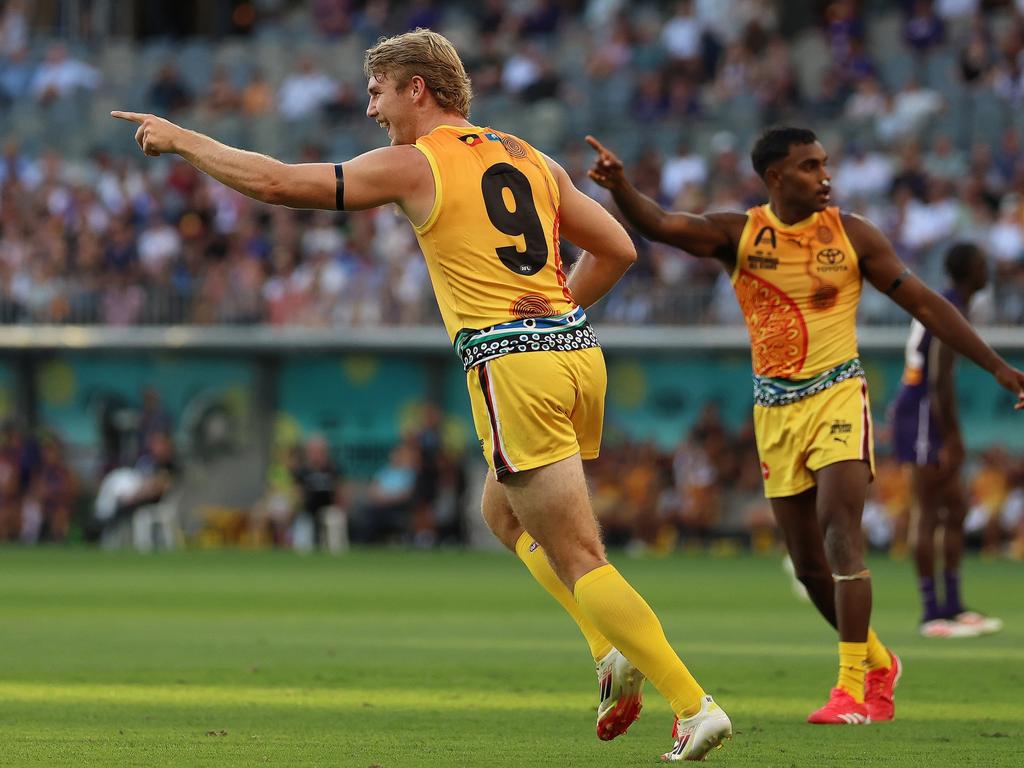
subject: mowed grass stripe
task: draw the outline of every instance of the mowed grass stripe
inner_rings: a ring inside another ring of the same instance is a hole
[[[393,711],[439,709],[449,712],[490,712],[496,715],[515,711],[544,712],[585,711],[595,706],[594,692],[516,692],[427,689],[384,690],[372,687],[358,688],[314,689],[278,687],[178,685],[172,686],[93,684],[61,685],[0,682],[0,697],[7,708],[16,703],[51,705],[83,704],[91,706],[113,705],[137,708],[185,707],[203,710],[265,707],[275,709],[318,710],[330,712],[347,712],[373,706]],[[917,701],[900,714],[900,720],[934,721],[947,720],[984,722],[991,719],[991,711],[983,701],[972,704]],[[770,709],[774,715],[801,716],[806,714],[809,700],[805,697],[754,696],[733,694],[729,696],[731,713],[737,717]],[[999,706],[999,716],[1006,719],[1024,719],[1023,701]],[[657,696],[655,691],[648,689],[648,695]]]
[[[344,558],[300,557],[279,553],[187,552],[144,557],[90,550],[0,550],[0,767],[132,766],[233,768],[252,765],[450,768],[503,765],[518,768],[626,768],[657,763],[657,755],[670,746],[668,705],[649,687],[644,716],[623,740],[599,743],[592,733],[597,686],[584,644],[572,624],[508,554],[357,551]],[[1008,629],[995,637],[959,643],[931,642],[916,636],[917,603],[911,565],[875,559],[875,627],[902,654],[908,670],[897,696],[898,721],[868,728],[814,728],[802,722],[835,681],[835,637],[808,605],[793,598],[777,557],[724,559],[688,556],[657,560],[615,558],[620,568],[657,609],[677,650],[733,718],[738,737],[710,759],[727,766],[905,766],[940,765],[1019,766],[1024,740],[1024,571],[1019,564],[966,562],[968,603],[1004,617]]]

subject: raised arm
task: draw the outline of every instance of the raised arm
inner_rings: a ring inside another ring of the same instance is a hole
[[[569,275],[568,285],[575,301],[583,307],[589,307],[605,295],[635,262],[636,252],[632,241],[621,225],[601,205],[578,190],[562,167],[554,160],[544,157],[559,187],[560,203],[559,219],[562,236],[584,250]]]
[[[956,307],[913,275],[897,256],[887,238],[869,221],[859,216],[847,214],[843,216],[843,224],[858,255],[862,272],[869,282],[917,319],[940,340],[993,375],[998,383],[1018,397],[1015,409],[1024,409],[1024,373],[1012,367],[987,344],[980,337]]]
[[[199,170],[247,196],[266,203],[302,208],[361,210],[389,203],[399,203],[415,223],[426,217],[433,199],[433,181],[426,158],[412,146],[397,146],[370,151],[338,166],[327,163],[287,164],[266,155],[227,146],[206,135],[183,128],[165,119],[150,114],[114,111],[111,116],[138,124],[135,139],[146,155],[155,156],[166,153],[176,153]]]
[[[653,200],[639,192],[626,178],[622,161],[591,135],[585,139],[597,153],[594,166],[589,172],[590,179],[610,190],[618,206],[627,220],[648,239],[672,245],[698,257],[716,258],[731,272],[735,265],[736,252],[747,215],[732,212],[698,215],[687,213],[667,212]]]

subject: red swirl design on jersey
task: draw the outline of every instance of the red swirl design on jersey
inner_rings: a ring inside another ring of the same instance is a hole
[[[510,307],[510,314],[518,319],[522,319],[536,317],[548,317],[556,314],[554,309],[548,298],[539,294],[524,294],[516,299]]]
[[[808,351],[808,333],[805,321],[796,303],[776,286],[745,270],[740,270],[735,283],[735,291],[751,337],[753,369],[758,375],[776,377],[790,377],[802,370]]]

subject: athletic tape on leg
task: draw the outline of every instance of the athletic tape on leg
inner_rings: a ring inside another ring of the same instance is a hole
[[[835,582],[841,582],[870,579],[871,575],[871,571],[869,569],[865,569],[857,573],[848,575],[838,574],[832,574],[832,577]]]

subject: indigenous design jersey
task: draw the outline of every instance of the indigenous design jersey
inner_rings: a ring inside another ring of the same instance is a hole
[[[447,332],[458,348],[480,330],[533,318],[554,318],[574,313],[578,309],[567,286],[559,251],[559,188],[543,157],[527,142],[489,128],[440,126],[415,142],[430,162],[435,184],[435,203],[427,220],[416,231]]]
[[[905,349],[905,366],[901,382],[901,387],[894,401],[893,407],[897,413],[907,412],[916,414],[922,401],[927,400],[929,396],[930,366],[932,362],[934,336],[916,319],[911,322],[910,332]],[[941,294],[954,305],[963,314],[966,309],[957,292],[951,288]]]
[[[732,282],[751,337],[753,369],[757,376],[798,380],[810,379],[857,357],[856,313],[861,291],[861,276],[858,257],[845,232],[838,208],[830,207],[797,224],[787,225],[780,221],[766,204],[751,209],[740,240]]]

